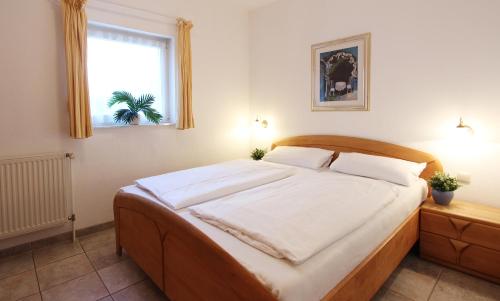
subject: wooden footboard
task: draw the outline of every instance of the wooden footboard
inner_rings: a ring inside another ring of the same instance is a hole
[[[126,250],[129,256],[147,273],[159,288],[172,300],[246,300],[250,301],[259,300],[277,300],[259,281],[230,255],[199,230],[177,215],[160,204],[137,196],[119,192],[115,197],[114,206],[117,254],[121,254],[122,247]]]
[[[215,300],[219,301],[232,300],[263,300],[277,300],[259,281],[230,255],[194,226],[160,204],[131,194],[117,193],[114,203],[117,251],[120,255],[124,247],[130,257],[147,273],[156,284],[172,300]],[[398,265],[418,239],[419,217],[419,207],[375,250],[322,299],[325,300],[349,300],[353,301],[370,300]]]

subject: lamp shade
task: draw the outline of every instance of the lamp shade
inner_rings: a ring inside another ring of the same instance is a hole
[[[459,123],[456,127],[455,131],[457,138],[462,139],[466,139],[471,136],[473,135],[473,130],[470,126],[465,124],[462,117],[460,117],[460,119]]]

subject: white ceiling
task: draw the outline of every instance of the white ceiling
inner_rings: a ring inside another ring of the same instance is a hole
[[[254,9],[260,7],[265,6],[273,2],[278,1],[276,0],[234,0],[241,3],[251,9]]]

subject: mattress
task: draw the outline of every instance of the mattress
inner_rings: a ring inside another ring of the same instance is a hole
[[[380,211],[369,221],[352,232],[321,251],[300,265],[294,265],[284,260],[275,258],[256,249],[246,244],[235,237],[193,216],[186,210],[174,211],[179,215],[203,232],[230,254],[247,269],[280,300],[290,301],[309,300],[319,300],[324,296],[345,277],[365,258],[383,242],[421,203],[427,195],[427,183],[421,179],[409,187],[398,186],[401,191],[397,199]],[[122,187],[122,191],[156,201],[155,197],[135,186]],[[313,173],[332,172],[325,170],[315,171],[303,168],[297,171],[302,174]]]

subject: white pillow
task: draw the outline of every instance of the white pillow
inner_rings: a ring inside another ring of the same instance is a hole
[[[333,151],[317,148],[306,147],[284,146],[278,146],[273,150],[267,153],[263,158],[264,161],[272,162],[303,167],[314,169],[318,169],[321,167],[331,159],[334,152]]]
[[[427,163],[419,163],[393,158],[355,153],[340,153],[338,158],[329,166],[331,170],[349,174],[372,178],[386,181],[407,186],[409,186],[416,181],[421,173],[426,167]]]

